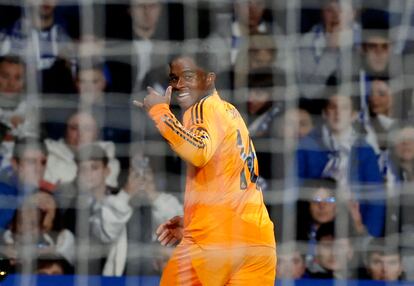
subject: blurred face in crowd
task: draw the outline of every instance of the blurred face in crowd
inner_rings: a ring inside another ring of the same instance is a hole
[[[16,234],[19,235],[29,235],[33,238],[35,238],[39,235],[40,231],[41,224],[40,223],[40,213],[37,208],[33,207],[26,207],[19,209],[16,213],[17,217],[16,226]]]
[[[179,57],[171,62],[170,67],[169,82],[173,89],[174,100],[178,103],[181,109],[185,110],[197,102],[208,93],[209,90],[214,87],[215,73],[207,73],[195,64],[194,60],[188,57]]]
[[[94,118],[90,114],[84,113],[78,113],[69,118],[67,125],[65,140],[66,142],[72,150],[77,150],[80,146],[94,142],[97,138],[98,134],[98,129],[97,124]]]
[[[44,175],[45,170],[45,166],[47,161],[46,155],[40,150],[33,148],[27,148],[23,153],[19,159],[13,163],[13,165],[16,171],[20,181],[25,185],[38,186],[40,182]]]
[[[42,18],[48,18],[52,17],[58,0],[29,0],[29,3],[37,9],[38,9],[39,16]]]
[[[249,114],[259,114],[265,111],[270,107],[271,103],[271,92],[272,92],[271,88],[251,88],[249,91],[247,105]]]
[[[158,23],[161,14],[162,8],[161,3],[156,0],[135,0],[131,6],[130,11],[134,26],[141,30],[147,31],[148,30],[154,30]]]
[[[352,259],[353,251],[349,239],[345,238],[335,239],[329,236],[321,238],[317,245],[317,261],[319,265],[326,269],[330,271],[338,271],[342,270],[346,268],[348,263]]]
[[[235,2],[235,11],[237,19],[242,26],[249,28],[250,32],[255,32],[261,21],[264,13],[265,7],[265,0],[242,0]]]
[[[370,255],[367,267],[368,272],[373,280],[394,281],[398,280],[402,273],[403,269],[400,257],[400,255],[396,254],[389,254],[385,255],[381,253],[374,252]]]
[[[395,151],[400,161],[405,162],[414,162],[414,127],[405,127],[399,131],[395,139]]]
[[[391,115],[393,100],[392,92],[389,86],[385,81],[379,80],[375,80],[372,82],[371,93],[368,99],[370,112],[375,115],[384,115],[388,116]]]
[[[309,133],[313,128],[313,122],[310,114],[306,111],[302,109],[298,109],[294,108],[295,109],[290,109],[285,112],[284,117],[284,121],[283,125],[284,133],[285,138],[297,139],[302,138],[309,134]]]
[[[366,41],[363,45],[362,45],[366,63],[371,70],[375,72],[381,72],[385,71],[388,66],[391,51],[390,48],[390,44],[389,40],[380,36],[370,36]]]
[[[298,251],[295,251],[290,253],[278,254],[278,258],[277,273],[278,278],[299,279],[302,277],[305,272],[306,267],[304,259]]]
[[[255,48],[257,49],[250,49],[249,52],[249,56],[250,68],[253,69],[260,68],[271,67],[274,62],[275,58],[275,51],[271,49],[259,48]]]
[[[326,2],[322,10],[322,18],[325,28],[326,32],[330,33],[338,31],[351,26],[354,18],[354,13],[353,9],[351,5],[342,1],[331,0]]]
[[[323,117],[328,127],[332,133],[336,134],[340,134],[344,131],[351,127],[352,123],[355,118],[356,114],[353,109],[352,102],[351,98],[348,96],[338,95],[334,95],[329,98],[327,106],[323,109]]]
[[[4,61],[0,63],[0,94],[8,97],[12,97],[21,93],[22,93],[24,86],[24,82],[25,70],[23,64],[17,64]]]
[[[57,206],[55,200],[51,194],[43,192],[37,192],[30,196],[26,198],[17,212],[17,218],[15,227],[15,232],[20,235],[24,235],[31,234],[33,239],[37,238],[36,236],[43,232],[47,232],[51,230],[53,226],[54,218],[55,220]]]
[[[83,191],[93,192],[97,190],[104,190],[106,184],[105,182],[106,178],[109,174],[109,168],[105,165],[103,161],[99,160],[85,160],[78,163],[78,180],[79,188]]]
[[[314,193],[309,205],[310,211],[311,216],[314,222],[318,224],[326,223],[334,220],[336,213],[336,204],[335,199],[333,196],[332,191],[322,188],[318,188]]]
[[[53,16],[54,11],[57,3],[57,0],[42,0],[41,3],[42,3],[40,7],[40,15],[43,17],[49,17]]]
[[[103,94],[105,90],[106,86],[106,80],[102,70],[98,69],[86,69],[84,70],[80,70],[78,76],[76,84],[81,97],[82,101],[86,103],[93,103],[102,100]]]

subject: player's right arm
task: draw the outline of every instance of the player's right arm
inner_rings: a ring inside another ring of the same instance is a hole
[[[166,92],[165,96],[160,95],[152,89],[148,89],[149,93],[145,98],[143,103],[137,102],[133,102],[136,106],[144,108],[155,123],[162,136],[166,139],[174,151],[184,160],[197,167],[201,167],[205,165],[214,154],[220,143],[223,140],[224,132],[220,131],[224,124],[218,124],[211,107],[208,109],[203,100],[191,107],[187,112],[191,113],[192,123],[186,128],[176,118],[169,108],[169,104],[171,96],[171,88],[169,87]]]

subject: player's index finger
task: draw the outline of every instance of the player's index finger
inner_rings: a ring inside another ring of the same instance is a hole
[[[143,103],[137,100],[133,100],[133,104],[138,107],[142,108],[144,105]]]

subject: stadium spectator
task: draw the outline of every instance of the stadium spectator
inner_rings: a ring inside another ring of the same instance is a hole
[[[28,67],[32,73],[39,72],[35,78],[32,92],[40,90],[45,93],[69,93],[73,92],[72,76],[71,69],[74,63],[74,47],[73,42],[67,33],[63,25],[57,19],[55,10],[59,0],[43,0],[39,1],[31,0],[26,2],[28,7],[22,11],[26,12],[7,30],[7,38],[5,39],[4,50],[5,53],[13,53],[23,57],[27,58]]]
[[[303,35],[300,41],[297,54],[295,57],[297,83],[302,96],[309,99],[321,98],[324,94],[325,83],[332,73],[341,71],[341,69],[347,70],[348,65],[351,61],[354,50],[360,43],[361,31],[361,27],[355,20],[355,9],[350,1],[325,0],[321,2],[321,16],[322,22],[312,27],[311,31]]]
[[[100,253],[98,259],[94,259],[94,251],[90,252],[91,257],[88,262],[88,274],[120,275],[125,272],[131,275],[154,275],[159,274],[159,269],[155,268],[157,253],[156,249],[143,253],[141,246],[146,243],[148,247],[156,241],[155,230],[159,223],[172,215],[182,214],[182,206],[175,196],[158,191],[155,182],[154,175],[146,158],[136,153],[132,162],[128,180],[123,188],[112,188],[105,184],[105,178],[108,174],[107,158],[104,150],[98,145],[93,144],[81,147],[77,155],[78,173],[77,180],[69,184],[63,185],[56,194],[65,223],[69,229],[75,230],[78,240],[87,237],[90,231],[90,245],[96,247]],[[90,224],[85,225],[84,219]]]
[[[59,219],[56,215],[56,203],[52,195],[44,191],[40,191],[33,194],[26,198],[20,207],[16,212],[12,222],[8,229],[3,233],[2,240],[9,258],[18,269],[21,264],[29,261],[38,256],[47,255],[59,255],[69,264],[73,263],[74,256],[75,242],[74,236],[69,230],[61,228]],[[23,251],[27,247],[32,248],[31,251]]]
[[[361,58],[361,64],[359,68],[369,76],[385,76],[392,73],[392,71],[397,71],[397,68],[401,68],[401,62],[395,62],[395,58],[392,53],[392,42],[390,38],[390,26],[388,13],[383,10],[365,9],[361,16],[362,33]]]
[[[129,109],[124,107],[128,105],[129,97],[125,94],[115,94],[107,93],[109,88],[103,64],[98,62],[83,66],[79,66],[76,79],[76,85],[79,96],[79,110],[92,113],[102,130],[102,139],[117,143],[129,143],[131,139],[130,128],[131,121]]]
[[[393,110],[397,113],[392,114],[402,119],[406,119],[413,105],[409,101],[409,91],[406,85],[403,75],[405,67],[403,65],[402,57],[393,53],[393,45],[388,12],[383,10],[367,9],[361,15],[362,28],[363,26],[361,53],[359,64],[355,64],[357,69],[354,73],[354,78],[360,90],[361,100],[363,104],[361,107],[363,114],[361,114],[363,120],[368,120],[369,112],[371,111],[368,107],[369,100],[368,96],[373,93],[374,81],[378,79],[388,81],[388,85],[393,92],[394,102]]]
[[[42,180],[44,175],[47,157],[47,150],[44,144],[36,139],[32,138],[24,138],[16,140],[13,148],[12,163],[12,170],[5,169],[0,175],[0,193],[1,199],[4,203],[3,207],[0,210],[0,230],[5,230],[10,224],[15,214],[16,209],[20,206],[26,197],[37,192],[42,188],[47,187],[46,184],[42,184]]]
[[[248,89],[247,100],[236,98],[237,101],[243,101],[238,109],[242,114],[246,113],[245,115],[250,135],[255,143],[261,142],[261,148],[256,150],[261,174],[259,181],[263,190],[268,190],[270,181],[273,177],[271,165],[273,165],[272,158],[273,158],[271,148],[272,141],[271,141],[274,122],[277,117],[281,114],[283,103],[283,94],[279,93],[279,89],[282,85],[283,80],[273,73],[273,69],[269,67],[263,68],[251,69],[247,79]]]
[[[306,258],[307,267],[310,271],[314,271],[315,267],[316,243],[316,235],[319,228],[322,224],[344,219],[349,222],[349,226],[352,227],[351,232],[356,235],[362,236],[366,235],[366,229],[362,222],[361,214],[359,210],[359,206],[357,202],[351,201],[341,197],[341,191],[335,181],[328,179],[321,179],[317,180],[308,180],[303,183],[299,195],[299,200],[296,209],[297,210],[296,229],[297,240],[307,244]]]
[[[124,189],[129,190],[130,200],[130,204],[133,209],[133,213],[127,225],[128,235],[128,243],[129,249],[127,257],[126,273],[130,275],[160,275],[161,269],[155,266],[162,262],[166,263],[169,257],[162,258],[157,251],[156,242],[156,229],[161,223],[170,218],[178,215],[182,215],[183,211],[183,206],[174,195],[159,191],[155,181],[156,176],[153,171],[148,158],[144,156],[138,151],[131,157],[131,167],[128,182]],[[142,244],[147,244],[147,247],[153,247],[152,252],[144,253],[140,248]]]
[[[290,196],[294,194],[291,192],[285,192],[285,190],[292,188],[295,177],[294,167],[296,147],[299,139],[306,136],[313,129],[313,121],[311,116],[300,101],[297,107],[286,105],[280,109],[280,113],[276,114],[269,133],[272,137],[268,138],[267,150],[258,149],[257,152],[261,176],[266,180],[265,189],[272,191],[265,200],[271,219],[278,222],[275,226],[275,235],[278,242],[292,239],[289,234],[292,224],[288,222],[290,215],[287,210],[294,208],[294,202],[288,203]]]
[[[278,126],[277,130],[277,136],[281,138],[283,137],[293,142],[294,141],[303,138],[309,134],[313,130],[314,126],[312,116],[299,102],[297,107],[287,107],[284,112],[282,117],[279,118]],[[288,145],[288,147],[292,145]]]
[[[51,68],[57,58],[61,56],[68,58],[72,58],[74,54],[73,45],[72,41],[62,25],[57,22],[55,16],[55,9],[59,0],[43,0],[39,1],[29,0],[27,4],[26,14],[14,23],[8,32],[8,37],[7,42],[8,48],[6,52],[12,52],[24,56],[29,50],[31,58],[36,59],[36,68],[42,70]]]
[[[96,142],[102,146],[106,152],[109,159],[108,165],[111,173],[107,176],[107,185],[114,187],[118,186],[118,176],[120,172],[120,165],[115,156],[115,143],[108,141],[103,141],[99,140],[99,128],[95,119],[92,115],[86,112],[75,112],[68,118],[65,130],[64,138],[58,140],[46,139],[45,143],[49,154],[47,160],[45,175],[44,176],[45,180],[53,184],[60,184],[72,182],[75,178],[78,171],[75,159],[75,154],[82,146]]]
[[[290,243],[286,242],[278,245],[277,256],[278,256],[277,265],[277,275],[278,279],[300,279],[307,278],[308,274],[306,271],[306,265],[305,258],[298,245],[295,241]]]
[[[64,259],[58,255],[52,255],[46,254],[48,255],[41,255],[38,257],[36,262],[34,263],[36,268],[34,272],[39,275],[71,275],[74,273],[74,269],[72,265],[71,265]]]
[[[217,51],[219,67],[218,68],[219,71],[227,71],[231,67],[235,65],[238,54],[242,45],[249,41],[250,36],[258,33],[270,35],[282,35],[283,33],[281,28],[273,21],[270,10],[265,0],[252,0],[246,1],[242,0],[233,2],[233,15],[230,17],[222,17],[223,19],[218,19],[214,30],[207,39],[208,44],[212,47],[212,49]]]
[[[391,159],[392,171],[394,178],[397,182],[414,182],[414,126],[408,124],[403,126],[397,130],[393,131],[390,135],[393,145],[391,155]]]
[[[139,92],[145,88],[143,81],[148,72],[161,66],[167,64],[167,53],[169,44],[169,40],[174,39],[174,29],[177,27],[168,27],[169,20],[168,19],[168,5],[162,1],[158,0],[132,0],[127,10],[126,16],[130,19],[130,26],[126,27],[125,37],[127,41],[116,42],[110,47],[114,50],[112,60],[125,64],[130,64],[130,68],[128,76],[129,84],[130,88],[135,92]],[[120,51],[129,51],[127,53]],[[180,25],[176,22],[176,26]]]
[[[246,103],[247,107],[243,108],[238,108],[242,111],[246,109],[248,118],[248,126],[251,136],[256,138],[267,137],[271,135],[270,133],[273,119],[280,113],[283,100],[283,94],[277,94],[278,88],[282,86],[280,79],[273,73],[271,68],[260,68],[251,70],[249,75],[248,73],[248,95]]]
[[[387,180],[387,172],[390,168],[389,163],[389,152],[388,135],[396,126],[397,121],[396,116],[396,107],[395,109],[397,95],[392,91],[389,82],[386,78],[373,78],[370,84],[370,88],[367,99],[368,102],[369,118],[364,126],[367,133],[367,141],[372,145],[378,156],[378,161],[384,180]]]
[[[362,275],[361,279],[369,279],[383,281],[397,281],[403,279],[404,275],[404,267],[402,262],[402,258],[399,249],[399,247],[392,242],[388,242],[383,238],[372,238],[368,244],[366,248],[365,255],[365,269],[366,273]]]
[[[59,210],[63,218],[64,226],[75,233],[76,239],[82,243],[78,249],[77,262],[81,269],[79,271],[85,274],[121,275],[124,271],[127,252],[127,240],[126,225],[132,214],[132,209],[129,205],[129,195],[126,189],[112,188],[105,183],[110,171],[108,165],[109,160],[105,150],[97,144],[88,144],[79,148],[76,153],[77,173],[76,180],[68,184],[61,185],[56,194]]]
[[[297,151],[297,169],[299,178],[304,179],[330,178],[336,180],[340,186],[352,186],[352,194],[360,204],[360,211],[363,219],[363,223],[367,228],[370,235],[377,236],[382,235],[384,223],[384,209],[383,200],[364,199],[359,198],[359,194],[381,194],[383,188],[382,183],[382,178],[374,150],[366,141],[358,135],[352,125],[357,116],[353,98],[345,94],[345,90],[337,86],[331,86],[327,91],[326,101],[322,113],[323,122],[308,135],[300,141]]]
[[[283,89],[286,84],[286,77],[283,71],[276,66],[278,60],[279,48],[280,43],[275,41],[277,40],[273,35],[266,33],[257,33],[249,35],[249,40],[244,41],[241,45],[234,65],[234,76],[231,72],[228,77],[233,77],[234,84],[228,85],[224,85],[223,79],[220,79],[218,88],[227,87],[238,89],[238,88],[242,88],[249,84],[249,76],[259,71],[268,69],[270,71],[274,74],[275,81],[275,85],[281,89],[277,91],[278,98],[279,96],[281,100],[285,94]],[[219,76],[226,75],[225,73],[221,73]]]
[[[28,100],[25,95],[26,79],[26,65],[20,57],[11,55],[6,56],[0,56],[0,122],[9,130],[11,137],[36,136],[36,111],[33,106],[35,104],[29,104]],[[2,134],[4,139],[6,134]]]
[[[336,225],[332,222],[321,224],[316,234],[316,238],[317,242],[316,251],[317,268],[310,273],[310,278],[321,279],[338,279],[342,280],[347,279],[352,279],[356,278],[356,268],[354,259],[355,254],[352,239],[352,233],[349,237],[349,233],[344,234],[344,231],[336,231]]]

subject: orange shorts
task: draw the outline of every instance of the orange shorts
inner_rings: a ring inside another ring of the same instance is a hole
[[[172,255],[163,272],[160,285],[205,285],[209,286],[238,285],[253,285],[274,286],[274,282],[276,277],[276,251],[274,248],[265,246],[253,246],[240,248],[222,249],[203,249],[194,244],[188,245],[179,244]]]

